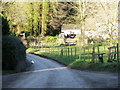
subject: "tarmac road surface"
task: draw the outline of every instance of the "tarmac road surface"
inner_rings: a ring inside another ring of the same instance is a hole
[[[71,69],[62,65],[61,65],[54,61],[47,59],[31,54],[27,54],[27,60],[31,61],[32,59],[34,62],[35,63],[31,65],[30,71],[28,71],[20,73],[7,75],[3,75],[2,78],[3,81],[2,82],[3,88],[117,88],[118,86],[118,73],[102,72],[85,71],[79,70]]]

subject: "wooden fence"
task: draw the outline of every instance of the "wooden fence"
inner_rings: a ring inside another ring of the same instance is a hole
[[[105,62],[112,61],[110,62],[114,61],[118,61],[119,62],[120,57],[119,59],[120,54],[119,49],[119,45],[117,42],[117,44],[113,46],[105,45],[90,45],[83,47],[78,47],[76,46],[72,47],[68,46],[62,47],[54,47],[56,46],[48,47],[44,47],[40,45],[28,46],[31,48],[33,48],[38,49],[39,47],[40,52],[46,52],[51,54],[60,55],[62,57],[68,57],[81,60],[86,61],[94,62],[98,62],[103,63],[105,59]]]

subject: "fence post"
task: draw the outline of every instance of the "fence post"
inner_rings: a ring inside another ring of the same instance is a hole
[[[67,57],[67,48],[65,48],[65,51]]]
[[[99,45],[98,48],[98,54],[100,52],[99,49]]]
[[[61,49],[61,56],[63,56],[63,49]]]
[[[117,42],[117,59],[119,63],[119,44]]]
[[[72,56],[72,47],[71,49],[71,58]]]
[[[49,48],[49,53],[51,53],[51,47],[49,47],[50,49]]]
[[[75,48],[75,59],[76,57],[76,46]]]
[[[53,55],[55,51],[54,47],[53,46]]]
[[[49,51],[48,51],[50,54],[50,48],[49,46]]]
[[[60,55],[60,48],[58,46],[58,55]]]
[[[68,49],[68,57],[69,55],[69,47]]]
[[[81,53],[79,56],[79,61],[81,58]]]
[[[92,57],[92,61],[94,64],[95,54],[95,46],[93,45]]]
[[[104,46],[104,52],[105,50],[105,44]]]
[[[90,53],[89,48],[88,46],[88,53]]]
[[[110,60],[110,53],[111,51],[108,47],[109,52],[108,53],[108,63]]]
[[[85,51],[85,46],[84,49],[84,62],[85,60],[85,56],[86,58],[85,54],[86,52]]]
[[[85,47],[84,49],[84,55],[85,53]]]

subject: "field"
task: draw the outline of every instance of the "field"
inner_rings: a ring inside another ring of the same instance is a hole
[[[50,58],[65,64],[70,67],[76,68],[79,69],[83,69],[101,71],[109,71],[116,72],[120,71],[120,63],[119,63],[116,61],[112,62],[108,62],[108,58],[109,52],[108,47],[110,47],[110,45],[106,44],[102,45],[88,45],[84,47],[79,47],[74,45],[72,46],[48,46],[40,48],[37,46],[35,47],[34,45],[32,48],[28,48],[27,51],[27,52],[34,53],[40,55],[46,56]],[[95,55],[94,58],[94,63],[93,60],[93,52],[94,54],[105,53],[103,56],[103,63],[99,62],[98,55]]]

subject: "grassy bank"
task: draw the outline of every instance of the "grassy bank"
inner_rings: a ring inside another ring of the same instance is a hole
[[[8,74],[12,74],[22,72],[19,70],[2,70],[1,74],[2,73],[4,75]]]
[[[46,56],[62,63],[67,65],[67,66],[79,69],[86,70],[102,71],[119,72],[120,72],[120,63],[114,62],[106,62],[108,60],[104,60],[105,62],[103,63],[99,63],[97,62],[93,63],[89,61],[91,60],[87,60],[83,61],[85,60],[81,59],[85,57],[82,57],[78,59],[77,59],[74,57],[62,56],[59,54],[55,52],[53,53],[45,52],[41,52],[40,49],[34,49],[30,48],[26,51],[29,52],[33,52],[40,55]],[[104,58],[106,59],[106,57]]]

